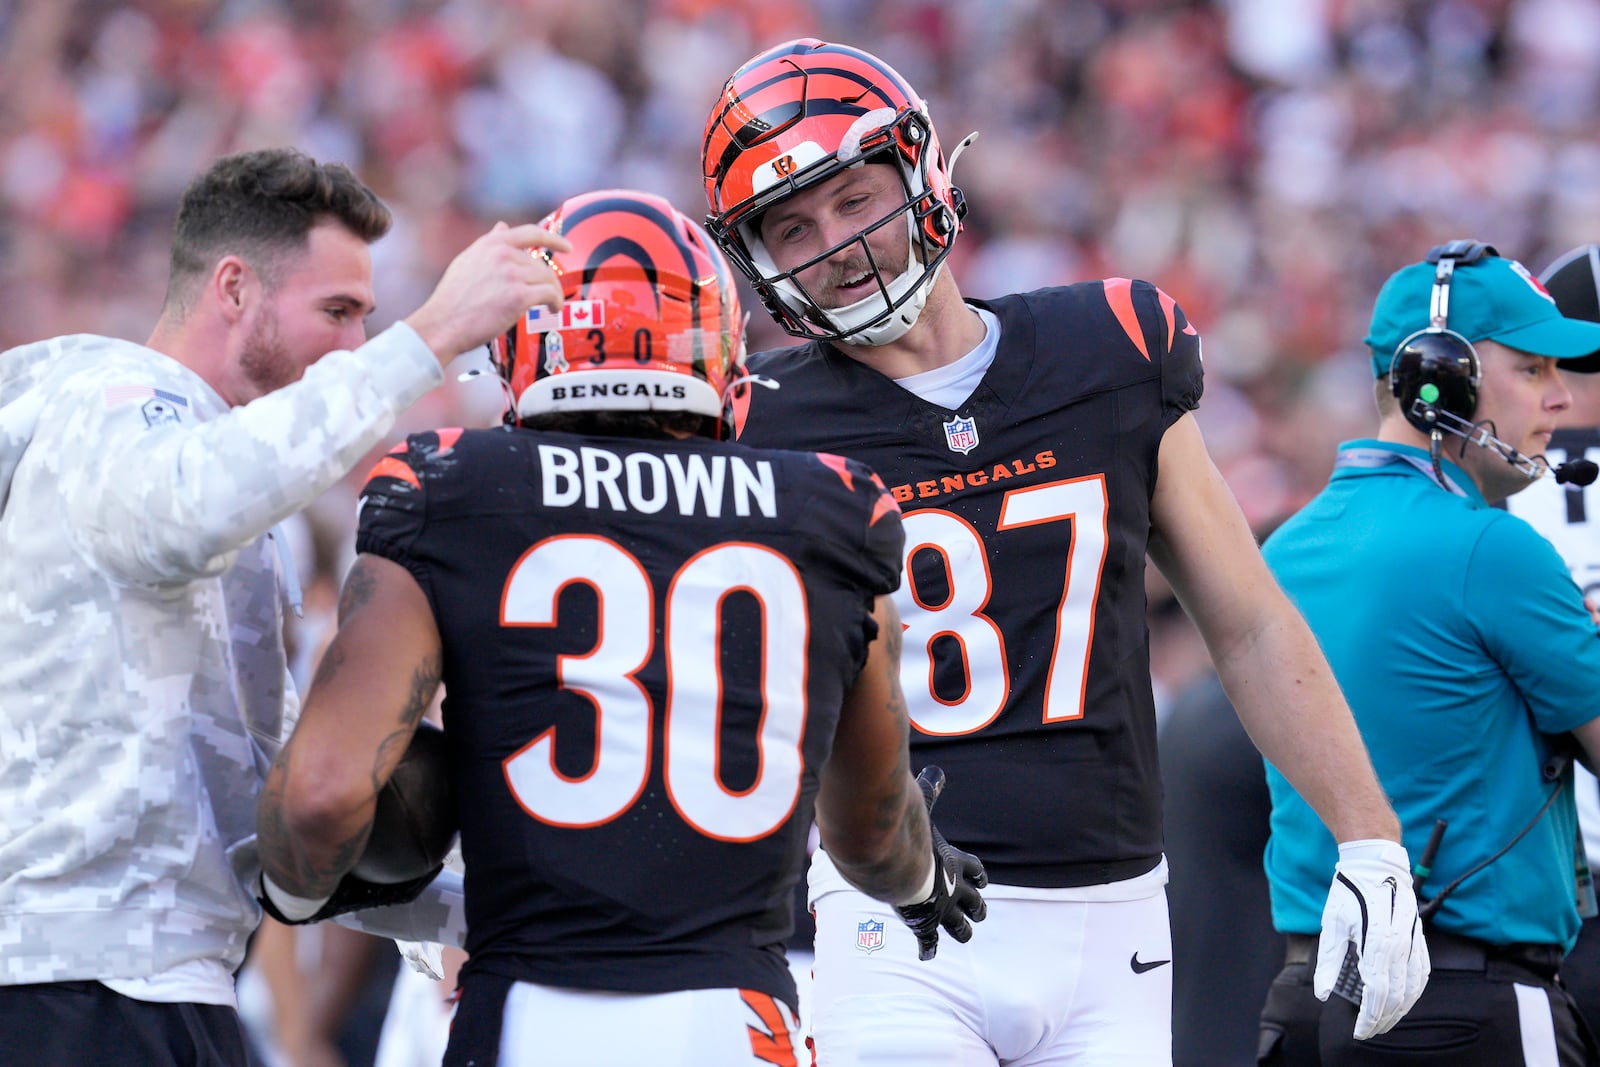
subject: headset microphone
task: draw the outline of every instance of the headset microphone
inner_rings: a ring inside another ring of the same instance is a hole
[[[1588,486],[1600,478],[1600,465],[1587,459],[1576,459],[1553,466],[1541,455],[1529,457],[1492,433],[1492,423],[1471,423],[1445,408],[1430,403],[1427,394],[1431,386],[1430,382],[1421,388],[1411,410],[1417,421],[1426,421],[1435,436],[1435,450],[1438,432],[1443,431],[1463,439],[1466,443],[1493,451],[1532,482],[1548,474],[1558,483],[1579,486]]]
[[[1553,468],[1552,472],[1556,482],[1562,484],[1571,484],[1582,488],[1595,482],[1600,475],[1600,464],[1586,459],[1578,459],[1563,463]]]

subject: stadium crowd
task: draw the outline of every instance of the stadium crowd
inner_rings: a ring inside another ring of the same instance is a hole
[[[705,80],[765,44],[804,34],[847,36],[883,53],[924,92],[949,139],[980,131],[956,178],[978,204],[954,253],[977,296],[1106,275],[1154,278],[1189,310],[1207,338],[1208,399],[1201,416],[1214,450],[1253,520],[1268,521],[1304,501],[1348,422],[1367,419],[1368,391],[1349,338],[1360,337],[1369,295],[1393,267],[1443,235],[1471,232],[1534,264],[1599,231],[1600,8],[1583,0],[1190,0],[1010,0],[978,6],[938,0],[814,0],[778,5],[712,0],[369,2],[158,0],[83,3],[0,5],[5,110],[0,111],[0,281],[8,295],[0,347],[70,329],[135,334],[156,302],[175,197],[189,176],[220,152],[281,142],[351,164],[394,208],[398,225],[376,251],[380,306],[372,327],[415,301],[464,240],[494,218],[533,219],[573,192],[610,185],[652,189],[694,213],[703,202],[696,162],[704,111],[716,88]],[[498,399],[482,384],[439,394],[412,413],[417,423],[491,413]],[[770,321],[754,315],[752,351],[777,338]],[[1303,433],[1313,413],[1327,433]]]

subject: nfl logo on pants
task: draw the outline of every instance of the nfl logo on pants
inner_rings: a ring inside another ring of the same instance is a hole
[[[880,949],[884,943],[884,935],[885,923],[880,920],[866,920],[858,923],[856,939],[856,947],[863,952],[870,953]]]
[[[957,417],[942,424],[949,448],[965,455],[978,445],[979,438],[974,419]]]

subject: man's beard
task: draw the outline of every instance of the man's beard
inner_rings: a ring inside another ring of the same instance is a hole
[[[254,389],[257,396],[265,395],[294,382],[300,376],[300,372],[291,360],[280,339],[276,315],[268,312],[260,319],[245,343],[240,360],[240,367],[246,379]]]

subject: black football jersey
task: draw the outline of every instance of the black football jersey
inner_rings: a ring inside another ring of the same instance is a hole
[[[902,679],[913,720],[913,767],[938,763],[949,777],[934,818],[951,843],[979,855],[996,883],[1041,887],[1093,885],[1151,870],[1161,856],[1161,797],[1145,612],[1144,571],[1159,445],[1171,423],[1198,404],[1202,388],[1199,337],[1172,298],[1146,282],[1109,279],[975,303],[995,313],[1002,327],[997,353],[981,384],[957,412],[928,403],[868,366],[820,342],[752,357],[751,370],[777,382],[778,389],[755,388],[742,418],[741,442],[844,453],[874,468],[903,507],[907,578],[896,598],[905,626]]]
[[[507,428],[416,434],[377,466],[363,493],[357,548],[405,565],[431,601],[443,642],[444,724],[460,809],[470,967],[516,979],[573,987],[638,992],[735,986],[796,1000],[780,948],[792,922],[792,889],[802,870],[819,769],[830,751],[842,695],[858,674],[874,631],[872,600],[898,586],[903,548],[898,508],[869,469],[836,456],[766,450],[700,439],[672,442],[577,436]]]

